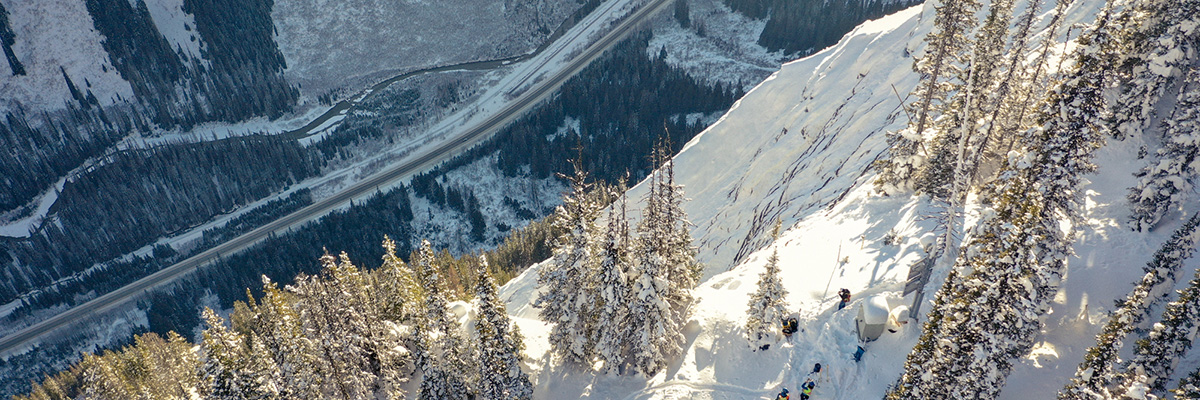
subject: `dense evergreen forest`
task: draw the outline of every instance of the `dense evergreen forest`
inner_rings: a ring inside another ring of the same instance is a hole
[[[124,79],[129,82],[135,95],[140,99],[142,104],[149,106],[152,121],[170,127],[171,116],[179,111],[167,107],[177,107],[176,86],[183,77],[185,70],[184,64],[166,39],[158,31],[144,1],[132,2],[120,0],[87,0],[86,5],[96,28],[105,38],[102,43],[114,66]]]
[[[738,88],[721,85],[708,86],[668,65],[662,57],[647,57],[645,53],[651,35],[643,31],[622,42],[562,86],[558,95],[480,145],[427,173],[413,179],[413,190],[428,198],[438,198],[432,177],[474,161],[486,155],[498,153],[498,168],[508,176],[515,176],[526,171],[538,179],[572,173],[571,159],[581,158],[585,170],[598,180],[611,184],[627,178],[635,182],[647,176],[652,166],[647,156],[659,138],[669,137],[672,154],[705,127],[700,121],[687,122],[686,114],[724,111],[743,94]],[[556,135],[568,118],[579,121],[579,131],[570,130],[563,135]]]
[[[1176,217],[1187,198],[1193,196],[1198,173],[1193,166],[1200,143],[1194,136],[1200,116],[1200,73],[1195,19],[1200,15],[1200,2],[1149,0],[1134,2],[1107,1],[1093,22],[1083,25],[1064,62],[1054,58],[1070,2],[1057,2],[1050,13],[1036,0],[1020,11],[1011,0],[986,3],[986,18],[980,19],[985,3],[974,0],[949,0],[937,7],[924,54],[913,65],[921,79],[906,107],[911,119],[903,130],[888,133],[888,154],[878,162],[877,190],[886,195],[923,195],[938,208],[933,244],[922,262],[937,262],[950,273],[936,293],[918,342],[909,353],[902,376],[888,390],[885,399],[935,398],[956,399],[996,398],[1022,356],[1029,355],[1061,290],[1077,240],[1086,222],[1086,176],[1098,171],[1098,152],[1111,142],[1145,138],[1162,145],[1155,153],[1135,156],[1144,165],[1128,195],[1128,228],[1137,231],[1154,230],[1166,216]],[[1058,400],[1164,398],[1200,322],[1200,270],[1183,286],[1180,271],[1200,240],[1200,218],[1193,216],[1166,242],[1143,269],[1145,274],[1117,304],[1070,380],[1058,391]],[[1180,382],[1175,398],[1196,398],[1199,370]],[[963,216],[969,192],[979,193],[980,218],[968,226]],[[1131,334],[1142,334],[1134,345],[1125,345]],[[967,234],[960,244],[954,240],[958,229]]]
[[[315,174],[320,164],[297,144],[269,137],[245,137],[212,142],[129,151],[116,154],[106,163],[68,182],[51,210],[55,222],[44,225],[28,239],[0,244],[7,255],[17,263],[5,263],[0,294],[6,303],[33,288],[45,288],[52,282],[84,271],[95,263],[110,260],[140,248],[156,238],[191,227],[275,192],[286,186]]]
[[[128,107],[121,106],[104,109],[94,107],[84,96],[83,101],[67,104],[65,110],[51,114],[29,115],[21,109],[6,113],[4,119],[0,121],[0,155],[0,182],[0,210],[15,210],[29,202],[48,188],[56,181],[89,158],[100,154],[142,123],[139,117]]]
[[[146,255],[136,255],[107,262],[103,268],[90,270],[83,276],[73,279],[62,280],[43,290],[33,292],[21,298],[22,302],[5,320],[11,321],[26,316],[32,311],[66,303],[82,293],[86,293],[96,287],[120,287],[172,264],[209,249],[223,242],[250,231],[265,223],[282,217],[312,203],[311,190],[300,188],[285,198],[270,201],[231,219],[223,225],[207,229],[203,233],[199,243],[195,245],[178,252],[172,247],[164,244],[156,245],[151,253]],[[150,301],[142,308],[149,308],[149,304],[158,304]]]
[[[759,19],[769,18],[757,42],[771,51],[782,50],[788,54],[809,54],[834,44],[846,33],[865,20],[878,18],[922,2],[918,0],[837,0],[833,1],[819,0],[724,0],[724,3],[734,10],[752,18]]]
[[[201,55],[210,62],[203,71],[203,79],[197,79],[199,88],[206,95],[205,102],[195,106],[204,112],[196,111],[201,121],[237,121],[256,116],[264,116],[274,119],[290,111],[298,99],[299,91],[283,78],[286,62],[273,39],[274,25],[270,17],[274,0],[184,0],[183,10],[194,15],[197,29],[206,44]]]

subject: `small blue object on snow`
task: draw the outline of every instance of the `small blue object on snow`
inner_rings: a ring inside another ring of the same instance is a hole
[[[860,362],[865,350],[862,346],[858,346],[856,351],[855,352],[853,357],[856,362]]]

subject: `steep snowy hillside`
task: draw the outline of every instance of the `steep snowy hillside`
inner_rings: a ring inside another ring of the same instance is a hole
[[[830,49],[789,64],[744,97],[720,121],[688,143],[676,159],[675,170],[691,201],[686,203],[701,261],[706,263],[705,278],[697,290],[693,317],[684,330],[685,354],[651,379],[597,375],[564,366],[548,353],[547,328],[530,305],[536,296],[537,265],[509,283],[502,292],[525,335],[539,398],[772,398],[782,386],[795,390],[815,362],[825,365],[814,399],[879,399],[899,375],[921,329],[913,323],[868,345],[861,363],[850,359],[857,345],[853,316],[868,296],[883,295],[892,307],[912,301],[900,297],[910,264],[920,258],[933,228],[932,206],[912,196],[882,197],[871,192],[875,173],[867,167],[886,150],[885,132],[897,130],[908,122],[899,100],[918,83],[910,55],[924,51],[923,37],[931,30],[932,3],[863,24]],[[1126,195],[1145,162],[1137,153],[1160,146],[1155,137],[1112,140],[1097,153],[1098,172],[1084,177],[1087,225],[1079,228],[1067,275],[1031,354],[1019,360],[1000,399],[1053,398],[1074,372],[1117,299],[1127,294],[1154,252],[1181,223],[1177,212],[1152,232],[1132,232],[1124,224],[1130,213]],[[778,249],[791,311],[798,311],[802,332],[764,352],[753,352],[743,336],[747,303],[769,254]],[[1066,12],[1066,25],[1093,21],[1104,1],[1076,0]],[[855,296],[847,310],[835,311],[837,289],[848,288]],[[1194,370],[1200,359],[1194,355],[1181,361],[1174,378]],[[778,218],[787,231],[772,243],[769,229]],[[936,268],[929,293],[944,279],[947,266]],[[629,191],[631,200],[645,196],[645,183]],[[1200,262],[1188,261],[1182,274],[1190,275]],[[1051,13],[1043,13],[1037,29],[1044,29]],[[1200,209],[1196,200],[1187,201],[1183,210]],[[968,223],[975,218],[968,204]],[[1019,1],[1016,14],[1027,5]]]
[[[13,76],[9,63],[0,61],[0,112],[9,111],[18,103],[31,110],[61,109],[71,97],[64,74],[76,83],[92,90],[103,105],[109,105],[121,98],[131,98],[133,93],[130,86],[107,59],[107,54],[101,44],[103,37],[92,25],[92,21],[84,2],[76,0],[58,0],[36,1],[6,0],[0,3],[9,13],[8,18],[15,37],[13,51],[24,67],[25,75]]]

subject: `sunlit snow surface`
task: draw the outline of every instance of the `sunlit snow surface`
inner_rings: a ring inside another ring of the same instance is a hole
[[[598,375],[564,366],[547,354],[547,327],[530,305],[536,294],[537,265],[504,287],[502,293],[525,336],[531,376],[535,379],[537,398],[722,399],[772,398],[783,385],[795,390],[816,361],[825,365],[814,399],[878,399],[901,373],[905,359],[920,332],[914,323],[869,345],[860,364],[850,358],[858,344],[852,320],[863,298],[883,294],[896,307],[909,265],[921,256],[920,237],[927,235],[933,222],[918,217],[933,211],[914,198],[885,198],[871,193],[869,164],[886,148],[884,133],[907,123],[896,94],[907,95],[917,83],[910,54],[919,52],[933,15],[930,6],[917,6],[859,27],[832,48],[787,65],[748,94],[716,124],[687,144],[676,160],[677,177],[691,199],[685,206],[695,227],[693,233],[707,267],[704,281],[695,291],[694,315],[684,332],[688,342],[683,356],[653,378]],[[1135,173],[1147,160],[1136,160],[1137,149],[1144,144],[1152,150],[1160,144],[1136,138],[1110,144],[1098,152],[1099,171],[1085,180],[1087,226],[1082,227],[1062,290],[1046,319],[1046,329],[1029,356],[1019,360],[1000,399],[1052,398],[1074,371],[1117,298],[1124,297],[1155,250],[1180,224],[1178,212],[1152,233],[1134,233],[1122,225],[1129,212],[1124,197]],[[778,249],[790,307],[800,314],[802,332],[766,351],[753,351],[742,336],[746,304],[770,251]],[[1072,5],[1067,24],[1091,20],[1103,1],[1085,0]],[[845,286],[855,294],[848,309],[836,312],[836,290]],[[775,219],[782,219],[785,232],[772,244],[769,229]],[[1195,355],[1178,365],[1176,378],[1196,368]],[[899,245],[884,245],[883,237],[893,228],[901,239]],[[928,289],[934,291],[947,272],[943,266]],[[631,199],[640,199],[646,190],[643,184],[630,191]],[[1185,203],[1185,210],[1200,210],[1195,200]],[[1192,260],[1186,266],[1189,275],[1200,263]]]

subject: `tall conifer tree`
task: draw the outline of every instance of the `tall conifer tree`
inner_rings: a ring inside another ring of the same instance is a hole
[[[476,290],[476,297],[478,309],[475,331],[478,336],[479,357],[477,365],[479,369],[479,398],[485,400],[527,400],[532,399],[533,388],[526,373],[521,368],[522,352],[524,348],[523,338],[516,326],[509,319],[504,302],[497,296],[498,288],[488,269],[487,257],[481,255],[479,261]]]
[[[564,198],[563,204],[556,208],[553,222],[556,229],[564,233],[554,240],[554,254],[539,273],[538,281],[540,293],[533,306],[540,308],[539,316],[544,321],[553,325],[549,337],[552,352],[560,356],[565,362],[589,366],[594,355],[594,344],[589,340],[593,322],[592,314],[584,311],[593,303],[587,296],[590,292],[587,287],[592,278],[585,264],[589,258],[589,243],[595,234],[594,222],[599,213],[599,206],[589,194],[592,187],[579,162],[574,161],[575,173],[570,179],[573,191]]]
[[[624,330],[630,324],[629,305],[631,286],[629,275],[632,262],[632,251],[626,209],[625,185],[622,181],[617,189],[619,193],[616,203],[608,209],[607,223],[603,233],[593,245],[595,250],[592,254],[593,258],[590,262],[596,274],[596,298],[597,322],[594,332],[597,354],[600,360],[604,362],[604,370],[609,373],[618,373],[625,369],[630,358],[628,340]]]
[[[446,399],[469,398],[475,395],[471,380],[472,371],[468,364],[471,353],[459,326],[447,304],[431,244],[425,239],[417,250],[416,261],[417,273],[421,284],[425,291],[425,314],[424,323],[418,326],[418,335],[423,343],[423,351],[418,358],[418,364],[424,375],[420,388],[418,399]]]
[[[787,292],[779,275],[780,271],[779,265],[778,248],[773,248],[764,270],[759,276],[757,291],[751,295],[747,312],[748,317],[745,328],[746,337],[750,341],[752,346],[757,347],[770,343],[772,338],[781,330],[780,322],[787,314]],[[773,242],[778,240],[780,224],[777,220],[773,233]]]
[[[1072,56],[1077,62],[1038,112],[1040,128],[1022,142],[1026,155],[1010,157],[992,188],[986,192],[984,211],[955,267],[960,273],[954,273],[939,292],[932,314],[938,314],[936,322],[925,325],[926,332],[911,354],[899,383],[888,394],[888,399],[913,398],[994,398],[1003,387],[1015,359],[1028,352],[1040,327],[1039,316],[1046,312],[1065,271],[1065,258],[1071,254],[1072,231],[1062,231],[1062,221],[1080,221],[1078,192],[1081,175],[1093,171],[1092,155],[1103,143],[1098,124],[1108,70],[1112,69],[1112,48],[1108,29],[1113,7],[1111,0],[1093,27],[1080,38],[1080,46]]]
[[[979,7],[978,0],[944,0],[935,5],[934,28],[925,38],[926,45],[925,54],[914,62],[913,69],[923,77],[912,93],[917,100],[906,107],[911,118],[907,127],[899,132],[888,132],[888,156],[877,163],[879,175],[875,183],[878,191],[888,194],[893,194],[913,189],[914,180],[923,168],[930,153],[925,142],[934,134],[927,131],[933,122],[947,111],[948,81],[965,76],[962,69],[967,65],[968,49],[971,43],[969,36],[976,25],[975,14]]]

